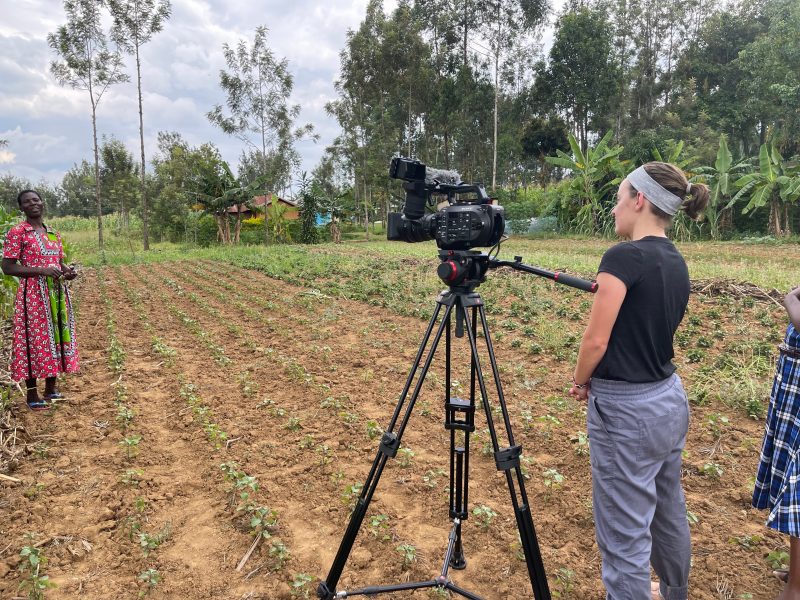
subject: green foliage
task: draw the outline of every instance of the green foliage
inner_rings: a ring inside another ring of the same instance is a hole
[[[144,583],[145,587],[139,592],[138,597],[142,598],[149,594],[163,579],[159,571],[153,568],[149,568],[140,573],[136,579]]]
[[[620,145],[613,148],[610,144],[613,132],[609,131],[595,146],[583,151],[574,136],[570,135],[569,140],[572,156],[558,149],[556,157],[547,157],[547,163],[572,171],[573,176],[567,188],[567,194],[561,198],[561,208],[566,210],[570,218],[574,215],[576,230],[581,233],[594,234],[609,234],[613,229],[613,219],[610,212],[614,204],[613,200],[616,189],[624,176],[625,166],[618,158],[623,149]]]
[[[300,191],[301,205],[299,214],[300,220],[300,232],[297,241],[303,244],[311,244],[318,243],[319,239],[319,234],[316,225],[316,219],[318,212],[319,201],[311,181],[305,172],[301,174]]]
[[[16,278],[5,275],[0,275],[0,318],[4,321],[11,318],[13,313],[14,299],[17,287],[17,282]],[[0,250],[2,250],[8,230],[16,224],[17,220],[11,212],[7,211],[4,207],[0,206]]]
[[[417,552],[416,547],[410,544],[405,543],[397,546],[396,551],[401,555],[402,559],[402,565],[403,569],[409,568],[416,560],[417,556]]]
[[[788,569],[790,558],[788,552],[781,550],[773,550],[767,554],[766,561],[772,569]]]
[[[488,530],[492,522],[497,515],[496,511],[485,505],[481,505],[476,507],[472,510],[472,514],[476,519],[480,526],[484,531]]]
[[[166,522],[160,531],[153,534],[142,532],[138,534],[139,545],[142,550],[144,556],[146,557],[168,539],[171,534],[171,522]]]
[[[27,533],[26,538],[29,543],[21,549],[19,554],[21,561],[18,568],[23,578],[19,585],[19,589],[27,592],[29,600],[43,600],[46,589],[51,589],[57,586],[49,580],[49,576],[42,573],[48,561],[42,550],[34,545],[34,536]]]
[[[312,576],[302,573],[298,573],[293,576],[290,593],[292,598],[301,598],[306,599],[310,598],[310,584],[313,580]]]
[[[729,204],[733,204],[742,198],[749,197],[749,201],[742,212],[747,213],[767,205],[770,209],[770,233],[779,236],[791,230],[788,214],[781,210],[783,203],[792,204],[800,198],[800,175],[797,166],[786,162],[773,144],[762,144],[759,151],[758,163],[759,167],[758,171],[744,175],[736,181],[736,187],[740,189]]]

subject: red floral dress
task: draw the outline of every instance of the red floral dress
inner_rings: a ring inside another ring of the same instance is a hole
[[[75,331],[75,322],[71,299],[66,284],[45,276],[20,277],[15,301],[12,356],[10,369],[13,380],[54,377],[63,372],[76,372],[79,368],[78,352]],[[45,226],[46,232],[38,232],[26,221],[15,226],[8,231],[3,248],[3,258],[16,259],[25,267],[60,267],[64,254],[60,235],[51,231]],[[51,310],[51,302],[56,303],[62,310]]]

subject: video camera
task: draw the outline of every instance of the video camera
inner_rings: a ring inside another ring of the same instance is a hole
[[[438,247],[445,250],[468,250],[472,248],[493,246],[501,240],[505,227],[504,211],[502,206],[493,203],[481,186],[462,182],[459,172],[429,168],[420,161],[402,157],[394,157],[390,162],[389,174],[391,178],[402,180],[406,196],[402,213],[388,213],[387,239],[395,241],[420,242],[435,239]],[[426,206],[436,210],[436,197],[441,197],[448,205],[425,215]]]

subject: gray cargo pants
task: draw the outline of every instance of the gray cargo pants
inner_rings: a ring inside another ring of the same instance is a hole
[[[651,600],[650,564],[659,577],[661,594],[665,600],[687,600],[690,563],[690,540],[685,500],[680,478],[681,456],[688,428],[689,413],[687,399],[680,378],[673,375],[663,381],[642,384],[596,379],[592,379],[587,418],[593,486],[593,504],[597,542],[602,556],[602,579],[607,591],[607,600]]]

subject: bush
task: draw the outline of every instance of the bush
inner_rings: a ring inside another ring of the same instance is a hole
[[[217,227],[215,219],[212,215],[204,214],[198,218],[196,228],[196,244],[202,247],[206,247],[217,242]]]

